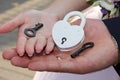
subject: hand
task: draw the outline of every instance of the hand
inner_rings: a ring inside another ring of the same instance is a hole
[[[58,16],[57,15],[44,12],[42,11],[33,10],[29,11],[22,13],[15,18],[7,22],[2,26],[0,28],[0,33],[6,33],[11,31],[19,27],[18,38],[17,45],[17,49],[16,47],[17,53],[21,56],[23,56],[25,52],[29,55],[27,56],[32,56],[35,52],[39,53],[45,48],[46,53],[50,53],[53,49],[54,47],[54,43],[51,37],[51,33],[53,25],[58,19]],[[24,29],[30,27],[34,27],[38,22],[42,23],[45,25],[41,28],[42,29],[38,31],[36,35],[36,37],[32,38],[28,38],[24,33]]]
[[[73,59],[70,56],[72,53],[76,51],[76,50],[71,51],[67,52],[61,52],[57,49],[55,49],[52,53],[52,54],[47,55],[43,55],[35,56],[30,58],[26,56],[22,57],[15,55],[17,54],[16,49],[13,49],[4,51],[3,56],[6,60],[7,59],[11,60],[11,63],[16,66],[28,68],[32,70],[39,71],[55,71],[62,72],[79,73],[86,73],[95,71],[103,69],[116,63],[118,59],[118,51],[116,46],[111,36],[105,26],[102,22],[103,21],[97,20],[87,20],[86,26],[85,27],[85,31],[86,35],[84,43],[91,41],[94,42],[95,46],[94,47],[83,52],[77,57]]]

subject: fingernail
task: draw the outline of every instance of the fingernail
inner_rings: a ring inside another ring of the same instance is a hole
[[[32,54],[27,55],[30,57],[31,57],[34,55]]]
[[[17,54],[22,57],[24,55],[22,54]]]
[[[19,52],[18,55],[22,57],[24,54],[25,53]]]
[[[41,53],[39,52],[41,51],[36,51],[37,54]]]
[[[18,49],[17,52],[19,56],[23,56],[24,55],[24,51],[20,49]]]
[[[46,54],[50,54],[50,52],[48,51],[46,51]]]

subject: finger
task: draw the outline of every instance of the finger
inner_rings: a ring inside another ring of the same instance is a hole
[[[70,72],[77,71],[73,69],[76,69],[73,61],[68,58],[70,57],[66,56],[65,57],[59,56],[49,55],[47,56],[43,56],[36,59],[38,60],[33,59],[35,60],[30,62],[28,67],[30,70],[39,71],[47,71],[62,72]]]
[[[21,56],[23,56],[25,52],[25,47],[27,40],[27,38],[24,33],[25,28],[29,26],[28,24],[26,24],[22,25],[19,29],[18,35],[17,48],[17,53]]]
[[[31,60],[27,57],[22,57],[16,56],[11,59],[11,64],[15,66],[26,68],[27,68],[30,61]]]
[[[47,41],[46,52],[46,54],[48,54],[53,50],[55,45],[53,41],[52,37],[49,37]]]
[[[0,27],[0,33],[6,33],[11,31],[15,29],[24,23],[23,15],[22,14],[18,16],[12,20],[9,21]]]
[[[15,48],[7,50],[4,51],[2,56],[4,57],[2,58],[9,60],[15,56],[17,56],[17,53]]]
[[[37,58],[33,58],[32,60],[29,64],[28,68],[35,71],[48,71],[63,72],[78,73],[86,73],[98,70],[98,69],[95,68],[96,66],[95,62],[94,64],[95,61],[90,57],[94,55],[90,55],[89,52],[85,52],[81,54],[83,55],[79,55],[78,57],[74,58],[74,59],[70,57],[70,52],[65,53],[59,52],[61,51],[57,51],[55,52],[54,52],[51,54],[47,56],[40,56]],[[53,54],[58,54],[56,55],[51,55]],[[93,68],[94,67],[94,70]]]
[[[48,56],[50,57],[40,57],[38,61],[30,62],[28,67],[30,70],[37,71],[50,71],[59,72],[63,72],[78,73],[87,73],[93,71],[95,70],[91,68],[93,67],[91,66],[93,66],[88,60],[83,58],[83,57],[78,60],[80,61],[72,59],[67,59],[67,60],[62,58],[52,57]]]
[[[46,45],[46,38],[41,36],[37,36],[39,37],[36,43],[35,48],[37,53],[39,53],[43,50]]]
[[[22,38],[22,36],[18,38],[17,47],[17,54],[18,52],[19,56],[23,56],[25,52],[25,48],[26,42],[27,41],[26,37],[23,36]]]
[[[27,41],[25,48],[26,51],[29,57],[33,56],[33,55],[35,51],[35,50],[34,46],[35,48],[36,38],[31,38],[28,40]]]

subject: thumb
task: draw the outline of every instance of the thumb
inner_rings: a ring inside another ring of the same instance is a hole
[[[19,16],[18,16],[12,20],[9,21],[4,24],[0,27],[0,33],[5,33],[13,31],[15,29],[24,23],[24,21],[23,17]]]
[[[4,59],[10,60],[15,56],[17,56],[17,53],[15,48],[9,50],[5,50],[2,55]],[[8,53],[9,53],[9,54],[8,55]]]

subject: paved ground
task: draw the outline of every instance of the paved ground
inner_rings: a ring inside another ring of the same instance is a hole
[[[0,23],[1,25],[5,22],[7,21],[4,19],[8,19],[12,16],[8,14],[5,13],[16,7],[22,4],[28,0],[1,0],[0,3],[0,9],[1,7],[0,12],[0,16],[1,14],[0,18],[1,16]],[[12,40],[12,42],[16,41],[15,37],[17,36],[14,36],[14,32],[13,32],[11,33],[9,34],[11,35],[1,35],[0,33],[0,50],[1,48],[2,50],[3,46],[7,46],[10,42],[10,45]],[[5,16],[6,16],[6,18],[1,18]]]
[[[35,72],[30,71],[26,69],[15,67],[11,65],[9,61],[3,59],[1,55],[2,55],[2,51],[9,48],[15,47],[16,43],[16,38],[17,30],[14,31],[8,34],[0,34],[0,80],[32,80],[33,77]],[[37,9],[41,10],[42,9],[46,6],[51,2],[54,0],[0,0],[0,25],[1,25],[7,21],[11,19],[21,12],[25,11],[26,10],[33,9]]]
[[[3,12],[12,8],[16,6],[17,5],[19,5],[29,0],[0,0],[0,13],[4,13]]]

